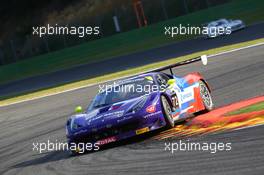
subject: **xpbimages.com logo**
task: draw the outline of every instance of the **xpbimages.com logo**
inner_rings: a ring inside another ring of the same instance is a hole
[[[36,35],[37,36],[42,37],[46,35],[76,35],[80,38],[86,37],[84,36],[87,35],[99,35],[100,33],[100,27],[98,26],[93,26],[95,27],[89,26],[85,26],[87,27],[81,26],[77,26],[79,27],[73,26],[58,26],[58,24],[56,24],[53,26],[49,24],[45,25],[47,26],[42,26],[32,27],[33,31],[32,30],[32,35]]]
[[[132,84],[124,85],[120,85],[114,82],[114,84],[108,85],[99,85],[99,93],[105,93],[106,95],[112,93],[142,93],[149,94],[154,92],[158,92],[160,89],[164,89],[167,87],[164,85],[158,85],[152,84],[154,85],[147,84],[141,85],[143,84],[136,84],[130,85]]]
[[[101,148],[99,148],[100,143],[88,143],[90,142],[84,143],[71,143],[69,144],[65,142],[60,142],[56,140],[55,142],[48,140],[46,141],[48,142],[33,142],[32,145],[32,150],[39,153],[42,153],[56,151],[69,151],[81,153],[81,154],[86,152],[89,151],[97,151]]]
[[[210,26],[212,27],[205,26],[201,27],[197,26],[190,26],[189,24],[185,26],[181,24],[178,26],[165,26],[164,29],[164,33],[165,35],[170,37],[173,38],[179,35],[204,35],[212,37],[215,37],[219,35],[229,35],[233,32],[232,31],[231,27],[217,26]]]
[[[232,149],[232,144],[229,142],[226,143],[222,142],[209,142],[211,143],[205,142],[190,142],[189,140],[183,141],[184,140],[180,140],[177,142],[165,142],[164,146],[164,150],[169,152],[173,154],[179,151],[187,152],[192,151],[198,151],[209,152],[213,154],[223,151],[231,151]]]

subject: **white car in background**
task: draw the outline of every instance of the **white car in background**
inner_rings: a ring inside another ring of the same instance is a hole
[[[209,38],[213,38],[222,35],[228,35],[235,31],[245,28],[245,23],[241,20],[235,20],[219,19],[220,20],[213,21],[209,23],[204,27],[206,27],[208,31],[207,36]]]

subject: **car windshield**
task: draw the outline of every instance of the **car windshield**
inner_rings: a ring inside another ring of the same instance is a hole
[[[219,21],[217,25],[218,26],[220,26],[226,24],[224,21]]]
[[[146,77],[135,79],[128,80],[120,85],[112,86],[112,88],[109,88],[103,92],[97,94],[89,106],[88,109],[89,110],[95,109],[101,107],[106,106],[123,101],[134,98],[142,96],[149,93],[153,91],[154,88],[152,88],[154,84],[153,78],[149,76],[147,77]]]
[[[213,23],[209,23],[208,26],[209,27],[214,27],[218,24],[215,22],[211,22]]]
[[[216,21],[209,23],[208,27],[209,26],[210,27],[214,27],[215,26],[216,27],[229,23],[225,20],[218,20],[220,21]]]

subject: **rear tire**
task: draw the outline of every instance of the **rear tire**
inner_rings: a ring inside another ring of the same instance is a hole
[[[214,108],[214,104],[213,103],[211,94],[206,84],[204,83],[206,82],[200,81],[199,80],[200,94],[205,108],[204,112],[208,112],[212,110]]]
[[[166,126],[169,130],[169,128],[173,128],[175,125],[175,123],[171,115],[172,109],[171,105],[169,103],[166,97],[162,95],[161,98],[161,103],[164,117],[167,124]]]

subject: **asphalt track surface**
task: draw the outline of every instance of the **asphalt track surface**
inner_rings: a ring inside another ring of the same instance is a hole
[[[205,142],[209,143],[216,142],[232,142],[232,150],[219,152],[213,154],[209,152],[193,151],[188,152],[182,151],[177,151],[173,154],[164,150],[164,143],[179,143],[179,138],[171,138],[167,140],[154,140],[148,136],[137,138],[101,151],[70,158],[67,153],[62,151],[57,151],[39,154],[37,151],[33,151],[33,142],[43,142],[47,143],[48,139],[55,142],[65,141],[64,123],[76,105],[83,105],[85,107],[98,90],[98,86],[94,86],[70,92],[4,107],[0,107],[0,174],[35,174],[98,174],[152,174],[233,174],[263,174],[264,170],[264,151],[263,147],[264,143],[264,125],[235,131],[186,138],[193,142]],[[179,75],[183,75],[189,72],[197,71],[201,72],[208,81],[212,88],[214,101],[217,107],[225,105],[234,102],[264,94],[264,45],[210,58],[208,65],[203,67],[201,63],[195,63],[177,68],[173,71]]]
[[[98,63],[87,64],[70,69],[60,71],[48,74],[17,81],[6,84],[0,85],[0,97],[3,96],[37,90],[37,89],[46,88],[57,85],[94,77],[115,72],[140,66],[159,61],[162,61],[170,58],[177,57],[201,51],[223,46],[247,41],[262,38],[264,38],[264,23],[260,23],[255,25],[249,26],[243,30],[238,31],[228,36],[223,36],[213,39],[198,38],[182,42],[180,42],[153,49],[145,51],[124,56],[122,56],[102,61]]]

